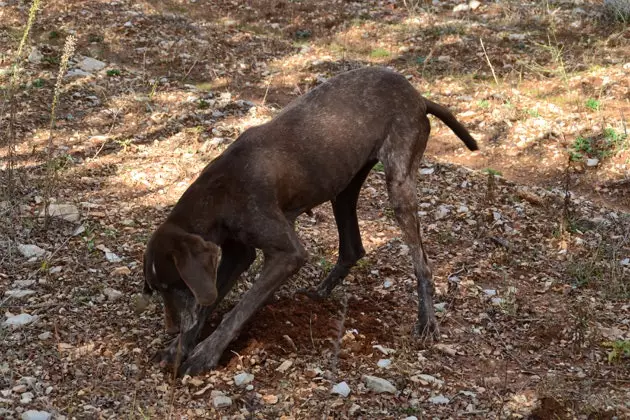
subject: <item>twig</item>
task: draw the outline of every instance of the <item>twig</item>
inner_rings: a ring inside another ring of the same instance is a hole
[[[480,43],[482,48],[487,62],[490,68],[494,79],[497,86],[499,85],[498,79],[496,75],[492,64],[490,60],[484,45],[482,38],[480,38]]]

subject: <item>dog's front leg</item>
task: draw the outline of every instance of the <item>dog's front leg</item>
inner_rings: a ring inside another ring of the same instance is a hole
[[[198,345],[190,355],[188,359],[183,362],[178,371],[179,375],[195,375],[212,368],[217,364],[222,354],[230,343],[236,338],[244,325],[267,301],[285,280],[302,266],[306,259],[306,253],[295,237],[296,247],[289,251],[280,252],[276,250],[265,253],[265,263],[260,277],[238,303],[224,318],[219,326],[212,335]]]

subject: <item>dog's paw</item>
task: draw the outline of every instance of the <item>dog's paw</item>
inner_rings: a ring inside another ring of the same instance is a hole
[[[424,342],[429,341],[438,341],[439,337],[439,328],[436,320],[433,318],[427,321],[416,323],[414,330],[414,334],[416,337]]]
[[[187,357],[188,352],[185,347],[181,347],[179,337],[177,337],[164,349],[159,351],[154,355],[152,359],[154,363],[159,363],[160,367],[164,368],[169,367],[175,367],[181,364]]]
[[[215,367],[218,363],[220,357],[220,353],[207,353],[204,351],[196,351],[180,365],[177,371],[178,376],[182,377],[186,375],[195,376],[208,371]]]

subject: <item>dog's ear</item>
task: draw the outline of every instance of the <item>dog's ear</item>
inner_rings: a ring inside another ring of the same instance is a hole
[[[199,235],[185,234],[174,250],[173,257],[176,267],[182,279],[193,293],[198,304],[204,306],[208,306],[214,303],[217,297],[216,279],[218,260],[218,247],[211,243],[204,241]]]

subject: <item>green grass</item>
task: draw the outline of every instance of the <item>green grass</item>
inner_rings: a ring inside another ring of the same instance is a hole
[[[389,57],[390,55],[389,51],[383,48],[376,48],[371,51],[370,56],[372,58],[382,58]]]
[[[488,109],[490,106],[490,104],[488,100],[481,100],[477,102],[477,106],[483,109]]]
[[[502,175],[500,171],[490,168],[486,168],[482,171],[485,173],[496,176],[500,176]]]
[[[106,75],[110,77],[119,76],[121,75],[121,71],[118,69],[109,69],[111,70],[107,70]]]
[[[585,105],[587,108],[593,111],[597,111],[601,109],[601,102],[593,98],[589,98],[586,102]]]
[[[373,168],[376,172],[384,172],[384,167],[382,163],[380,162],[379,162],[375,164]]]

